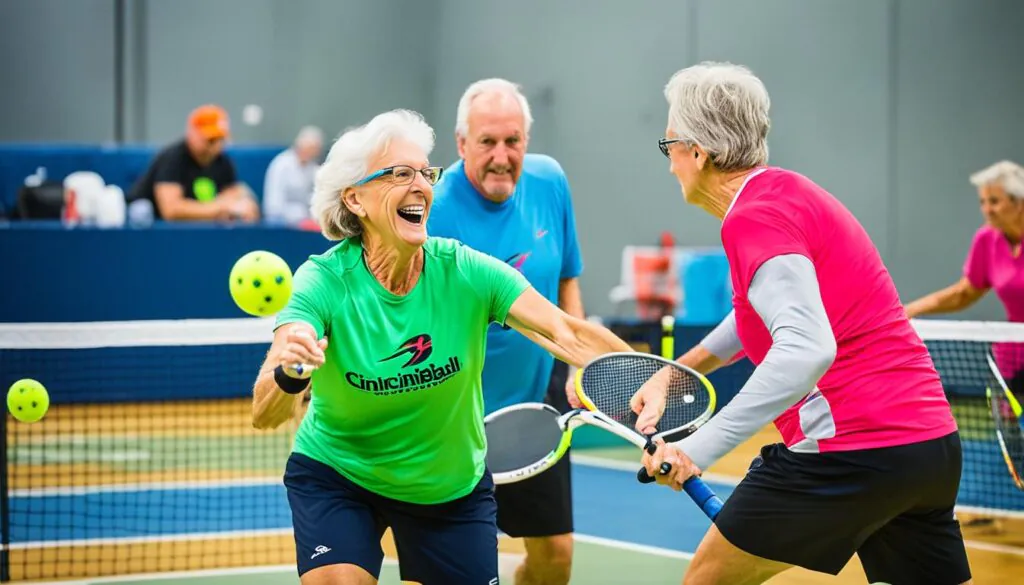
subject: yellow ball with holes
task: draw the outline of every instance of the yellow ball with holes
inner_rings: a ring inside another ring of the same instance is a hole
[[[229,288],[232,298],[238,307],[247,314],[261,317],[272,316],[283,309],[290,298],[292,287],[292,273],[287,263],[280,256],[263,250],[250,252],[241,257],[234,265],[229,276]]]
[[[41,383],[32,379],[22,379],[17,381],[9,388],[7,396],[7,406],[13,417],[19,421],[26,423],[34,423],[43,418],[47,412],[50,404],[50,399],[47,391]]]

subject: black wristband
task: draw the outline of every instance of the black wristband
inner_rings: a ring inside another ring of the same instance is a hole
[[[286,374],[282,366],[280,365],[274,369],[274,379],[279,388],[286,393],[291,394],[298,394],[302,392],[309,386],[310,378],[300,379],[292,377]]]

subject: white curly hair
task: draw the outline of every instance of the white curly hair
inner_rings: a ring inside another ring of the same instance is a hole
[[[316,218],[325,237],[330,240],[340,240],[361,235],[364,228],[358,217],[349,210],[342,200],[342,193],[369,173],[368,165],[371,160],[386,151],[392,140],[399,139],[408,141],[420,147],[428,156],[435,146],[435,133],[420,114],[410,110],[398,109],[380,114],[364,125],[346,130],[333,144],[324,163],[317,172],[311,206],[312,215]]]

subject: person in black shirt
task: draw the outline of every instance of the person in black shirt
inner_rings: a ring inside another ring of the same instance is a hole
[[[238,182],[234,165],[224,151],[224,144],[229,135],[229,119],[225,110],[216,105],[202,105],[190,114],[184,139],[172,143],[159,152],[145,173],[132,188],[130,201],[147,199],[153,203],[154,218],[172,221],[209,220],[236,220],[254,222],[259,219],[259,207],[246,188]]]

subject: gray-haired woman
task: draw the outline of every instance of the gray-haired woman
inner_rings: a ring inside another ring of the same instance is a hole
[[[443,171],[426,160],[434,145],[434,132],[416,113],[400,110],[381,114],[365,125],[346,132],[335,142],[317,176],[312,208],[327,238],[342,241],[322,255],[313,256],[296,271],[291,302],[278,316],[275,337],[254,388],[254,424],[262,429],[277,426],[291,417],[295,400],[310,384],[308,374],[295,371],[294,364],[314,365],[312,402],[300,426],[284,476],[294,524],[299,574],[304,585],[360,585],[376,583],[383,557],[380,541],[386,527],[393,529],[402,578],[426,585],[497,582],[497,529],[493,482],[486,470],[481,379],[487,328],[491,322],[506,323],[566,362],[580,365],[602,353],[629,350],[629,346],[605,329],[567,315],[534,290],[520,273],[506,264],[448,239],[428,238],[425,227],[433,199],[433,186]]]
[[[930,356],[902,309],[895,286],[865,230],[838,200],[803,175],[768,165],[769,97],[763,83],[746,68],[729,64],[705,63],[678,71],[664,88],[669,110],[666,137],[658,142],[688,201],[722,221],[721,237],[730,265],[734,310],[712,333],[679,360],[706,373],[726,363],[742,351],[758,366],[736,397],[708,423],[686,439],[643,457],[647,471],[675,489],[773,420],[785,443],[767,446],[730,497],[698,549],[684,583],[741,585],[759,584],[795,565],[836,575],[857,552],[871,582],[951,584],[968,582],[970,574],[962,537],[953,512],[961,471],[961,450],[957,427]],[[651,432],[664,406],[665,387],[650,383],[633,398],[640,431]],[[673,465],[670,474],[655,475],[663,462]]]

